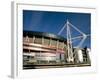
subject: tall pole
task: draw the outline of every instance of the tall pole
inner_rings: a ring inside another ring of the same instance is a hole
[[[69,63],[71,61],[72,63],[74,58],[73,53],[74,53],[73,50],[72,44],[72,40],[75,40],[81,38],[79,39],[83,38],[82,39],[79,43],[76,48],[80,48],[80,45],[81,47],[87,37],[87,36],[91,36],[89,34],[87,35],[80,30],[75,26],[72,24],[67,20],[67,21],[59,32],[58,35],[60,35],[64,30],[66,27],[66,32],[67,44],[66,42],[67,46],[67,50],[66,48],[67,53],[65,53],[69,56],[65,56],[68,58],[66,59]],[[82,36],[73,37],[72,39],[71,32],[70,27],[71,29],[71,27],[81,34]]]
[[[67,40],[68,46],[67,44],[68,48],[68,60],[69,62],[73,62],[73,57],[72,46],[71,33],[69,23],[68,19],[67,22]]]

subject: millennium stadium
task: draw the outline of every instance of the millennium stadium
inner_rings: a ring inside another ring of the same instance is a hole
[[[23,69],[30,69],[47,68],[54,68],[71,67],[78,67],[87,66],[91,66],[91,62],[89,52],[90,54],[90,49],[86,47],[85,48],[73,47],[72,46],[71,41],[71,37],[68,37],[66,38],[59,35],[56,35],[52,33],[43,32],[33,31],[23,31]],[[59,34],[60,34],[62,30],[61,30]],[[70,35],[71,34],[67,33],[68,34]],[[81,35],[80,37],[82,37]],[[84,38],[84,35],[83,36]]]

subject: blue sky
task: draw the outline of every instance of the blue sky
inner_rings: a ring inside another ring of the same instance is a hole
[[[59,12],[43,11],[35,11],[27,10],[23,10],[23,30],[34,31],[47,32],[52,33],[57,35],[58,33],[64,25],[66,23],[67,19],[68,19],[70,23],[71,23],[83,32],[87,34],[91,34],[91,14],[89,13],[77,13],[63,12]],[[89,36],[85,41],[83,45],[81,46],[84,47],[86,46],[90,48],[91,44],[91,41]],[[79,35],[81,35],[77,32],[72,28],[71,27],[71,31],[72,37],[74,37]],[[61,36],[66,37],[66,31],[64,28],[63,34],[62,32]],[[80,40],[80,39],[76,41],[75,42],[73,45],[76,46]]]

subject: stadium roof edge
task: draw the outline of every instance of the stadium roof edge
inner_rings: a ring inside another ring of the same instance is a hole
[[[43,32],[35,31],[28,31],[24,30],[23,33],[24,38],[26,36],[32,37],[35,36],[42,37],[49,38],[62,41],[66,41],[67,39],[59,35],[56,35],[52,33]]]

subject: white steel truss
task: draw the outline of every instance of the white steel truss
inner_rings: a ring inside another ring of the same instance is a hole
[[[73,41],[71,40],[81,39],[81,40],[77,46],[76,47],[76,48],[80,48],[88,36],[90,36],[90,34],[87,34],[87,35],[80,30],[75,26],[72,24],[67,20],[67,21],[60,31],[58,33],[59,36],[64,30],[65,29],[66,29],[66,33],[67,43],[67,47],[68,51],[67,49],[68,53],[68,61],[71,62],[72,61],[73,63],[73,50],[72,45]],[[71,27],[75,29],[75,30],[81,34],[81,36],[74,37],[72,38],[71,30],[70,29]]]

